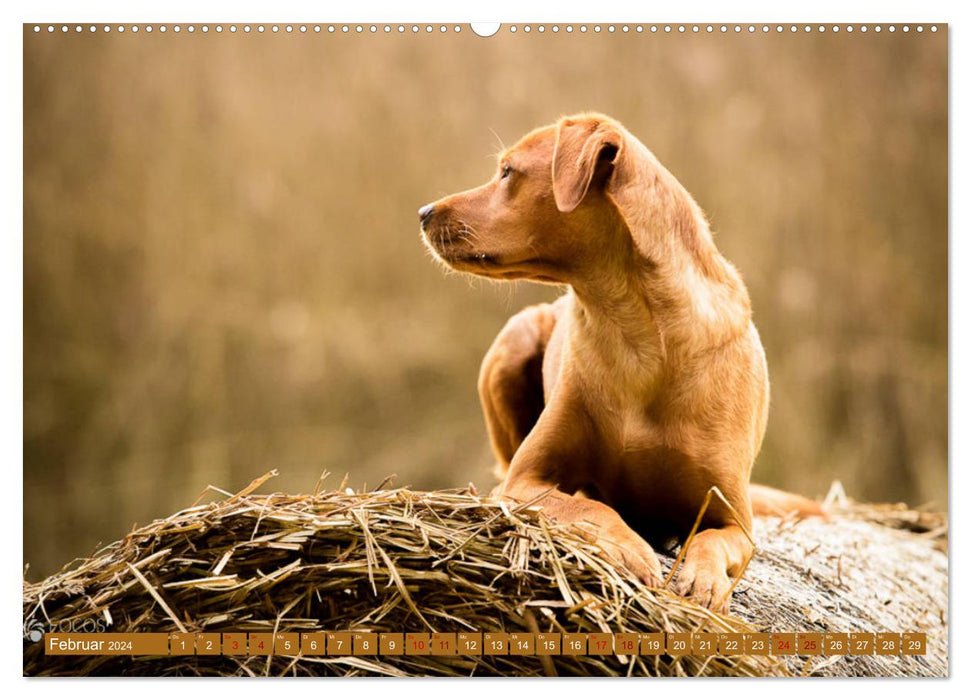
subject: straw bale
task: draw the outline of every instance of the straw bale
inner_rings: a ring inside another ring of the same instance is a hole
[[[23,584],[24,624],[60,628],[85,620],[103,619],[113,632],[294,631],[452,632],[467,631],[582,632],[927,631],[929,654],[919,657],[823,657],[477,656],[272,657],[186,656],[178,657],[44,656],[41,644],[24,641],[24,675],[293,675],[480,676],[503,675],[683,676],[706,675],[947,675],[947,587],[946,522],[943,517],[898,507],[857,505],[842,496],[829,504],[835,515],[831,520],[759,519],[753,532],[760,549],[735,590],[730,614],[717,614],[662,590],[648,590],[612,564],[576,530],[550,522],[529,504],[514,506],[478,495],[474,488],[423,493],[401,488],[355,493],[347,489],[310,495],[253,494],[266,477],[217,502],[197,505],[143,527],[43,581]],[[662,554],[662,565],[669,568],[675,559]]]

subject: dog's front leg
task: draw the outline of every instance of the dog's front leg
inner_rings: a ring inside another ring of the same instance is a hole
[[[662,582],[661,569],[657,556],[649,544],[627,525],[616,511],[605,504],[576,493],[585,484],[584,474],[595,455],[592,445],[592,435],[584,431],[582,420],[559,420],[547,409],[515,454],[505,479],[499,490],[500,496],[520,502],[535,502],[546,516],[557,522],[575,524],[588,540],[599,545],[610,558],[624,566],[647,586],[660,587]]]
[[[729,594],[733,580],[738,575],[752,551],[753,546],[744,532],[736,523],[718,528],[705,529],[697,533],[690,543],[677,579],[677,590],[680,595],[689,597],[704,606],[718,610],[728,610]]]

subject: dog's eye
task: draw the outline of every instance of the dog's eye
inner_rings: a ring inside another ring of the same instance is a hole
[[[500,179],[504,180],[508,178],[512,174],[513,170],[509,165],[504,165],[501,170],[501,177]]]

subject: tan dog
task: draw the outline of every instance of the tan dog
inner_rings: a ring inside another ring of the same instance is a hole
[[[822,513],[814,502],[770,488],[749,485],[750,472],[765,431],[769,392],[765,355],[752,319],[748,293],[736,269],[717,252],[704,215],[686,190],[633,135],[611,118],[588,112],[533,131],[500,156],[496,176],[483,186],[444,198],[419,210],[426,245],[450,268],[495,279],[527,279],[570,286],[557,302],[527,308],[509,320],[484,359],[478,385],[490,436],[504,478],[498,493],[518,501],[535,500],[551,518],[592,528],[602,548],[650,586],[661,584],[661,566],[648,540],[664,544],[687,535],[711,486],[718,486],[748,529],[753,513]],[[714,499],[688,551],[678,578],[678,591],[714,608],[726,604],[732,581],[751,552],[751,544],[727,507]]]

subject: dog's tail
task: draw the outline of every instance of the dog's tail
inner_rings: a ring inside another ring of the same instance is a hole
[[[827,513],[819,503],[799,495],[782,491],[771,487],[757,484],[750,484],[750,496],[753,514],[757,516],[773,516],[782,517],[794,514],[798,516],[818,516],[827,517]]]

